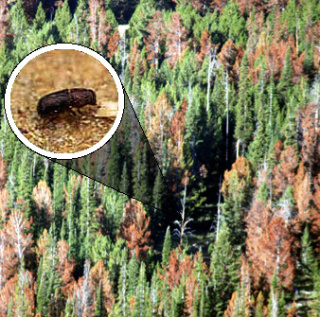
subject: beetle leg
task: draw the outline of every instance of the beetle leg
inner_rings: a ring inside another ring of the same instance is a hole
[[[70,112],[75,118],[77,115],[77,113],[72,109],[74,108],[70,108]]]

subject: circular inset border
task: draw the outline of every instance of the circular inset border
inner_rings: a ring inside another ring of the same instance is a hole
[[[35,152],[45,157],[66,160],[79,158],[90,154],[96,151],[106,144],[117,130],[123,116],[125,99],[124,94],[124,89],[118,75],[115,70],[108,61],[105,60],[101,55],[89,48],[76,44],[69,44],[61,43],[59,44],[54,44],[42,47],[34,51],[25,57],[15,68],[11,74],[7,84],[4,103],[7,119],[11,128],[20,141],[30,149]],[[88,54],[103,64],[111,74],[115,82],[118,93],[118,110],[116,118],[111,128],[101,140],[93,146],[85,150],[72,153],[57,153],[44,150],[36,146],[27,139],[20,131],[15,124],[11,111],[11,92],[14,81],[24,66],[37,56],[50,51],[57,50],[76,50]]]

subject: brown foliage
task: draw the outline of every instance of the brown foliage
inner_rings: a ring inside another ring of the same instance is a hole
[[[235,316],[235,314],[237,310],[238,293],[236,292],[237,291],[233,292],[227,308],[224,313],[224,317],[231,317]]]
[[[201,45],[200,52],[196,54],[197,57],[201,65],[203,62],[205,57],[210,55],[211,52],[216,48],[217,48],[217,45],[214,45],[211,43],[211,39],[209,31],[206,29],[205,29],[202,35],[201,40]]]
[[[168,60],[169,65],[173,68],[182,55],[183,51],[187,48],[188,44],[187,36],[189,32],[182,24],[182,22],[179,12],[173,13],[171,21],[168,26],[168,31],[166,39],[167,51],[165,54]]]
[[[238,3],[241,14],[245,14],[244,13],[247,7],[250,13],[253,9],[254,8],[256,13],[258,14],[263,13],[263,12],[266,8],[267,4],[263,1],[257,0],[238,0]]]
[[[0,295],[0,317],[6,317],[7,315],[8,306],[10,298],[12,298],[14,297],[15,287],[17,280],[17,274],[14,274],[16,275],[9,280],[8,280],[3,288],[1,288]]]
[[[224,180],[222,184],[221,191],[224,195],[226,197],[230,195],[234,195],[237,193],[243,193],[247,185],[247,179],[250,174],[250,166],[244,156],[240,156],[232,166],[232,169],[229,171],[225,171],[224,176]]]
[[[115,300],[110,281],[109,280],[109,273],[105,268],[103,262],[101,258],[95,265],[91,270],[89,274],[95,288],[99,286],[103,287],[102,288],[103,294],[103,303],[105,308],[108,313],[110,313],[112,306],[113,305]]]
[[[58,256],[59,262],[57,266],[57,271],[59,275],[60,275],[62,279],[61,290],[65,297],[67,299],[68,295],[73,287],[73,285],[75,281],[73,277],[73,273],[75,266],[75,262],[73,259],[69,260],[68,257],[69,246],[67,242],[64,240],[60,240],[58,244]]]
[[[190,256],[181,257],[181,253],[181,248],[179,255],[176,250],[172,250],[170,254],[170,259],[166,268],[163,264],[164,275],[158,272],[159,276],[162,281],[166,281],[171,291],[172,290],[180,284],[182,277],[189,278],[190,284],[191,282],[190,288],[186,291],[189,297],[189,302],[192,302],[191,298],[195,297],[195,291],[198,291],[199,285],[195,285],[197,279],[193,280],[192,278],[196,263],[202,265],[203,270],[208,273],[207,267],[203,261],[200,257],[200,252],[196,253],[192,259]]]
[[[168,137],[170,130],[170,125],[172,114],[172,107],[170,102],[166,96],[164,91],[160,93],[160,94],[155,104],[154,105],[150,105],[145,109],[146,127],[146,133],[152,148],[155,153],[158,162],[162,163],[163,155],[163,143]]]
[[[130,251],[130,257],[132,254],[132,252],[135,252],[137,258],[144,258],[147,252],[150,247],[151,241],[150,237],[151,235],[151,231],[148,231],[150,221],[150,217],[147,217],[143,208],[142,203],[134,200],[131,200],[126,204],[124,212],[125,216],[123,221],[120,226],[120,232],[119,236],[127,241],[127,244]]]
[[[52,196],[50,188],[44,180],[40,180],[42,181],[39,181],[38,185],[34,187],[33,192],[33,197],[37,207],[37,212],[39,219],[41,219],[47,225],[49,225],[50,217],[53,213],[52,204]]]
[[[259,200],[255,200],[252,207],[249,212],[247,220],[248,225],[247,252],[250,262],[251,260],[252,275],[255,287],[260,287],[261,280],[264,278],[270,283],[275,269],[277,269],[278,274],[279,284],[286,288],[291,289],[294,275],[295,263],[292,253],[292,248],[294,239],[287,226],[284,219],[280,217],[273,217],[273,212],[268,206],[264,206],[263,202]],[[265,287],[267,285],[261,285]]]
[[[171,164],[170,164],[173,168],[174,177],[180,179],[182,176],[179,170],[183,168],[182,163],[183,165],[183,149],[185,129],[185,115],[187,110],[188,104],[186,100],[184,99],[180,108],[180,109],[175,112],[173,119],[171,123],[169,134],[170,138],[168,142],[168,152],[170,156]],[[180,183],[175,178],[174,184]],[[175,193],[175,187],[174,190]]]
[[[102,0],[89,0],[89,8],[90,14],[88,20],[90,24],[90,28],[91,46],[96,47],[99,51],[103,51],[103,49],[107,47],[110,40],[111,36],[112,29],[110,24],[106,20],[106,13],[103,2]],[[96,42],[96,46],[92,44]]]
[[[7,0],[1,0],[0,3],[0,48],[4,45],[4,41],[6,36],[6,31],[8,24],[8,17],[7,19],[8,9]]]
[[[137,41],[135,39],[132,46],[129,56],[128,60],[129,64],[129,69],[130,75],[133,81],[136,79],[134,77],[135,73],[137,67],[139,76],[142,76],[145,70],[144,63],[141,56]]]
[[[292,306],[288,309],[287,310],[286,314],[287,312],[287,315],[285,316],[290,317],[298,317],[298,313],[296,307],[295,301],[293,301]]]
[[[0,232],[0,316],[6,316],[9,299],[13,297],[13,311],[16,312],[17,307],[15,303],[18,296],[22,296],[19,300],[29,306],[26,312],[30,315],[32,315],[34,310],[34,282],[32,274],[20,266],[22,258],[31,253],[32,251],[31,247],[33,242],[31,233],[27,234],[26,231],[31,227],[31,221],[27,222],[23,214],[19,211],[12,211],[8,219],[7,223],[4,224],[4,228]],[[19,293],[15,294],[15,287],[18,282],[19,286]],[[18,280],[18,275],[21,278]]]
[[[227,5],[228,1],[226,0],[213,0],[213,2],[211,6],[216,10],[217,10],[221,13],[226,5]]]
[[[9,219],[5,227],[5,232],[9,239],[9,243],[13,249],[14,253],[20,263],[22,258],[26,253],[31,251],[31,247],[33,242],[31,233],[26,233],[28,229],[30,229],[32,221],[26,222],[24,214],[19,211],[12,211],[9,217]]]
[[[296,177],[296,181],[294,185],[294,196],[296,203],[298,211],[298,219],[301,223],[309,221],[310,217],[310,207],[312,196],[310,186],[310,174],[306,173],[305,169],[302,162],[300,162],[300,163]]]
[[[288,185],[293,185],[295,181],[295,176],[297,167],[299,162],[294,146],[288,146],[285,150],[281,152],[280,157],[280,164],[274,166],[273,171],[273,185],[276,189],[274,191],[276,195],[283,195],[285,192]],[[279,155],[278,149],[276,149],[275,157],[278,157]],[[280,146],[280,143],[277,144]]]
[[[233,66],[236,60],[237,54],[237,49],[235,45],[230,38],[223,46],[220,53],[217,56],[220,63],[221,64],[223,65],[225,69],[229,72],[233,69]]]
[[[9,194],[6,188],[2,188],[4,189],[0,189],[0,205],[1,219],[2,221],[6,221],[7,220],[8,210],[7,203],[9,198]]]
[[[99,27],[100,19],[99,20],[100,9],[101,7],[104,11],[102,0],[90,0],[89,3],[89,8],[90,14],[88,20],[88,21],[90,24],[90,30],[91,44],[96,41],[99,41],[98,36],[99,31]]]
[[[154,66],[158,69],[158,63],[160,56],[160,51],[162,42],[164,38],[164,26],[163,19],[161,11],[157,11],[150,22],[149,23],[147,27],[147,31],[149,35],[146,40],[145,38],[144,40],[148,59],[150,63],[150,65]]]
[[[110,58],[112,58],[114,56],[118,49],[120,41],[120,35],[118,29],[113,33],[113,34],[110,39],[108,43],[108,52],[107,56]]]

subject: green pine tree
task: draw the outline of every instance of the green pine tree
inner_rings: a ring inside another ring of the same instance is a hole
[[[170,227],[167,227],[164,241],[163,245],[162,254],[162,264],[167,265],[169,261],[172,245],[171,236]]]
[[[55,17],[55,24],[59,33],[59,37],[60,41],[65,42],[69,41],[68,40],[68,27],[71,20],[71,16],[68,1],[64,1],[62,6],[59,6],[56,12]]]
[[[238,271],[238,260],[234,254],[230,240],[230,235],[229,230],[225,222],[223,222],[217,239],[215,242],[213,251],[211,257],[210,271],[211,273],[211,285],[213,289],[214,295],[214,309],[216,316],[223,316],[223,312],[227,307],[228,301],[235,290],[237,284],[239,280]]]

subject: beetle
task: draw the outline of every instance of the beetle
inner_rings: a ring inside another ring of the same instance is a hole
[[[40,117],[46,117],[51,115],[61,113],[70,110],[72,111],[73,108],[80,108],[90,104],[91,105],[96,105],[96,95],[94,91],[90,89],[80,88],[74,88],[70,89],[66,89],[54,92],[41,97],[39,101],[37,107],[37,111]]]

